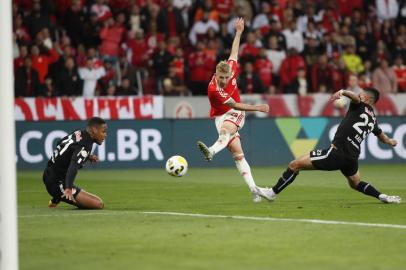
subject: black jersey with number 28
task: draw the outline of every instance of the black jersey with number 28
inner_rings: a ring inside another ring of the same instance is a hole
[[[53,177],[56,181],[59,180],[66,180],[66,186],[71,187],[78,169],[82,168],[87,159],[91,152],[93,144],[94,143],[89,134],[86,130],[77,130],[61,139],[57,144],[52,156],[48,162],[48,168],[52,173]],[[68,170],[69,174],[67,176]]]
[[[372,107],[365,103],[361,102],[359,103],[351,103],[349,107],[348,111],[345,117],[341,122],[338,128],[332,143],[340,150],[343,150],[351,158],[358,159],[360,152],[362,142],[371,131],[375,136],[381,135],[382,130],[378,126],[375,113]]]

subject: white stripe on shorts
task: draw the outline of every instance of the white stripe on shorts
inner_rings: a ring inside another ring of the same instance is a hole
[[[311,162],[312,161],[324,159],[328,157],[333,148],[334,147],[330,147],[330,148],[326,154],[322,156],[314,157],[310,157]]]

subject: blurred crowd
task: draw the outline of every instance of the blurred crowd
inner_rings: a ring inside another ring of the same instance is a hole
[[[223,0],[39,0],[13,0],[15,97],[46,96],[78,96],[167,95],[205,95],[217,62],[228,58],[234,34],[234,22],[237,17],[244,17],[246,25],[241,41],[239,58],[240,70],[238,84],[243,94],[260,93],[274,94],[289,93],[304,95],[311,93],[332,92],[346,87],[355,88],[373,86],[383,93],[406,92],[406,0],[271,0],[265,1]]]

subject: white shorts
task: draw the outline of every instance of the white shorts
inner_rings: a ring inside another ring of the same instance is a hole
[[[215,117],[215,123],[218,133],[220,133],[220,130],[224,122],[231,122],[235,124],[238,128],[237,130],[241,129],[244,125],[245,121],[245,113],[246,112],[233,109],[231,109],[226,113],[220,116]],[[230,142],[236,138],[236,137],[240,137],[238,131],[233,134],[231,134],[230,141]]]

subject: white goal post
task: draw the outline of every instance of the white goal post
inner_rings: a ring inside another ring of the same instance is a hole
[[[11,0],[0,0],[0,270],[18,270],[18,264],[17,220],[16,181],[16,161],[15,138],[14,107],[13,60],[12,39],[12,11]]]

